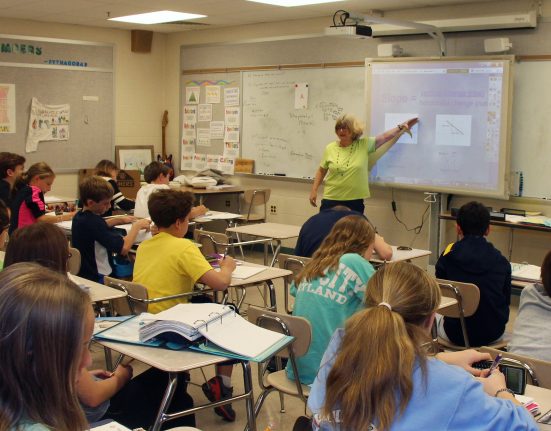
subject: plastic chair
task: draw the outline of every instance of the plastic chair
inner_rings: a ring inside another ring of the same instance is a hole
[[[249,321],[261,327],[295,337],[294,342],[276,354],[276,359],[281,358],[288,358],[295,376],[299,375],[295,359],[304,355],[308,352],[312,337],[311,326],[308,320],[302,317],[292,316],[250,306],[247,313]],[[285,394],[300,398],[306,404],[310,390],[309,386],[301,384],[298,379],[294,380],[288,379],[285,369],[273,372],[268,372],[267,365],[269,361],[258,364],[258,371],[259,385],[262,391],[255,404],[254,414],[257,416],[266,398],[271,392],[276,391],[280,392],[281,412],[285,412],[283,396]],[[276,363],[281,366],[280,359]]]
[[[67,269],[68,267],[68,272],[74,275],[78,275],[81,265],[81,255],[79,250],[73,247],[69,247],[69,255]]]
[[[246,190],[243,195],[244,201],[247,206],[247,212],[243,220],[240,220],[240,222],[265,222],[267,218],[267,203],[270,197],[271,189],[254,189],[250,190]],[[264,213],[263,215],[258,213],[253,212],[253,209],[259,205],[263,205]]]
[[[538,359],[503,351],[486,346],[484,346],[479,349],[480,352],[490,353],[493,359],[498,354],[502,354],[503,358],[502,360],[506,365],[508,361],[513,364],[522,366],[526,371],[531,380],[531,384],[535,386],[539,386],[544,388],[551,389],[551,362],[545,361]]]
[[[464,346],[460,346],[448,341],[438,338],[438,344],[446,349],[455,350],[464,350],[471,347],[467,332],[465,318],[473,315],[478,308],[480,299],[480,292],[478,287],[471,283],[466,283],[441,279],[437,279],[442,295],[453,298],[457,300],[457,307],[448,307],[439,312],[444,316],[454,318],[459,318],[461,325],[464,342]],[[505,348],[508,342],[506,333],[501,339],[491,344],[491,347],[499,349]]]
[[[284,291],[285,309],[288,314],[292,314],[293,309],[290,306],[289,290],[291,282],[295,280],[298,274],[302,271],[305,266],[312,258],[298,256],[294,255],[284,254],[280,253],[278,256],[279,267],[282,269],[292,270],[293,274],[285,277],[284,280]]]
[[[147,312],[149,304],[162,302],[163,301],[190,297],[212,291],[210,288],[183,293],[162,297],[150,299],[148,293],[147,288],[141,284],[125,280],[118,279],[113,277],[105,276],[104,281],[105,285],[125,292],[127,296],[113,301],[114,311],[120,315],[127,315],[131,314],[135,315]]]

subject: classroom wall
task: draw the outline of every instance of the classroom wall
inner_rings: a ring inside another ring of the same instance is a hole
[[[166,34],[154,33],[151,53],[147,54],[132,53],[130,47],[130,31],[99,28],[73,25],[69,25],[0,18],[0,33],[42,37],[46,37],[111,43],[115,44],[115,128],[114,145],[155,145],[156,153],[161,151],[161,124],[162,114],[165,108],[165,62]],[[58,175],[51,194],[73,197],[77,195],[77,177],[76,173]],[[94,166],[98,160],[90,160],[90,167]],[[77,165],[75,169],[82,168]]]
[[[130,53],[130,31],[34,22],[0,18],[1,33],[109,42],[116,44],[115,72],[116,92],[115,145],[155,145],[156,152],[160,152],[161,140],[160,118],[164,109],[169,110],[169,124],[167,130],[168,152],[178,155],[179,129],[180,45],[226,44],[231,51],[231,42],[295,37],[299,38],[322,32],[330,23],[330,17],[320,19],[300,20],[207,30],[198,30],[167,34],[154,34],[152,54],[140,54]],[[372,197],[367,203],[365,212],[388,242],[395,244],[405,244],[420,248],[428,248],[428,220],[419,236],[407,231],[394,219],[391,208],[392,194],[397,204],[397,215],[410,227],[417,226],[426,207],[423,193],[404,190],[392,190],[372,187]],[[491,37],[509,37],[514,44],[514,54],[551,54],[551,0],[545,0],[542,4],[543,19],[536,30],[499,31],[451,34],[447,36],[449,55],[483,55],[482,40]],[[270,221],[299,224],[317,211],[308,204],[308,196],[311,184],[237,176],[232,181],[247,187],[268,187],[272,189],[271,203],[277,206],[277,214],[268,216]],[[433,19],[497,13],[495,4],[474,4],[469,6],[449,6],[437,8],[421,8],[387,13],[389,17],[405,19]],[[359,60],[376,53],[376,46],[382,40],[367,40],[364,47],[347,51],[344,39],[338,43],[319,38],[319,61],[331,61],[332,56],[340,61]],[[549,235],[536,235],[518,231],[515,235],[513,260],[523,260],[538,264],[549,247]],[[425,36],[387,37],[382,43],[397,42],[412,56],[436,55],[436,43]],[[52,193],[72,196],[76,194],[76,174],[58,175]],[[551,217],[551,207],[545,203],[505,202],[485,199],[485,203],[499,208],[503,206],[524,207],[541,210]],[[507,0],[499,3],[499,12],[517,11],[529,8],[532,2],[528,0]],[[506,255],[508,246],[509,232],[503,229],[494,229],[490,238]],[[454,234],[452,223],[441,223],[446,232],[443,242],[454,240]],[[339,53],[329,53],[324,47],[339,45]],[[452,206],[468,200],[468,198],[455,198]],[[215,59],[198,59],[208,64]]]
[[[409,56],[428,56],[436,54],[436,43],[426,36],[391,37],[373,40],[355,41],[321,38],[309,41],[319,45],[319,52],[309,49],[300,51],[301,37],[309,37],[313,34],[321,33],[330,22],[330,17],[319,19],[270,23],[214,30],[205,30],[167,35],[167,82],[174,86],[178,85],[180,76],[177,72],[179,59],[177,55],[181,45],[189,46],[190,59],[182,59],[189,68],[229,67],[237,64],[218,64],[216,59],[205,55],[211,46],[222,45],[231,50],[232,43],[239,41],[253,41],[285,39],[295,37],[297,47],[288,63],[305,62],[357,61],[369,56],[375,56],[378,43],[398,42]],[[424,201],[425,195],[419,192],[372,187],[372,197],[366,202],[366,213],[387,241],[393,244],[410,245],[417,248],[428,248],[428,219],[419,235],[405,229],[393,216],[391,205],[393,197],[397,204],[397,216],[410,228],[418,226],[427,205]],[[514,44],[513,54],[534,55],[551,54],[551,10],[551,1],[544,1],[541,10],[543,16],[536,30],[505,30],[450,34],[446,36],[449,56],[460,55],[483,55],[483,39],[494,37],[509,37]],[[272,189],[270,204],[277,206],[277,214],[268,216],[270,221],[285,223],[301,224],[318,210],[307,204],[311,183],[284,180],[237,176],[232,182],[248,187],[267,187]],[[388,13],[389,17],[406,20],[436,19],[511,12],[530,9],[532,1],[504,1],[499,3],[499,12],[494,4],[479,4],[413,9]],[[549,235],[516,230],[513,237],[513,260],[539,264],[549,247]],[[519,207],[542,211],[551,217],[551,206],[545,202],[507,201],[484,199],[484,203],[495,208],[507,207]],[[507,256],[511,231],[503,228],[493,228],[489,239]],[[443,233],[442,245],[455,240],[454,224],[450,222],[441,222]],[[167,105],[172,109],[177,109],[179,101],[178,93],[167,94]],[[173,124],[169,130],[170,142],[177,142],[179,134],[177,126]],[[471,198],[457,197],[452,200],[452,206],[459,206]],[[288,55],[276,57],[283,64]],[[251,60],[251,64],[268,64],[261,61]],[[418,263],[425,265],[429,259],[424,259]],[[285,245],[292,246],[294,242],[288,241]],[[333,138],[328,135],[327,142]]]

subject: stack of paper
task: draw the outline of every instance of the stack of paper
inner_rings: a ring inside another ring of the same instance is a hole
[[[541,271],[540,267],[535,265],[525,264],[511,263],[512,277],[513,279],[525,281],[530,281],[535,282],[540,280]]]

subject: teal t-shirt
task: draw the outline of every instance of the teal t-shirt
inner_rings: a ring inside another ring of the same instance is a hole
[[[363,307],[362,303],[367,282],[375,271],[372,265],[360,255],[352,253],[341,256],[337,270],[328,272],[322,277],[309,281],[303,280],[297,288],[293,283],[291,287],[291,294],[296,297],[292,315],[304,317],[312,324],[312,340],[308,353],[297,359],[300,381],[304,384],[312,384],[318,371],[322,357],[333,334],[336,329],[344,326],[346,319]],[[289,378],[295,379],[290,364],[286,367]]]
[[[350,200],[361,199],[370,197],[370,192],[369,187],[368,154],[375,151],[375,138],[372,137],[356,139],[349,147],[340,147],[339,143],[335,141],[326,146],[320,166],[324,169],[328,169],[325,178],[325,182],[323,198],[333,200]]]

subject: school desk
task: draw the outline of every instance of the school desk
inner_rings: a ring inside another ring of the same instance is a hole
[[[212,189],[202,188],[198,188],[183,186],[179,189],[182,191],[188,191],[192,193],[199,198],[199,204],[209,206],[208,198],[225,197],[235,201],[234,202],[239,213],[240,211],[240,202],[239,197],[245,192],[244,188],[235,186]]]
[[[525,391],[525,395],[532,398],[540,405],[540,409],[541,415],[536,418],[536,421],[543,415],[551,409],[551,390],[544,388],[531,385],[527,384]],[[540,430],[551,431],[551,425],[537,423]]]
[[[256,422],[254,414],[254,403],[250,362],[245,361],[241,362],[243,373],[244,392],[226,400],[213,403],[209,403],[176,413],[166,413],[169,407],[176,388],[178,374],[197,368],[218,364],[227,360],[227,358],[188,350],[181,350],[177,351],[165,349],[98,340],[98,342],[106,348],[111,349],[140,361],[148,365],[169,373],[169,379],[165,393],[159,407],[157,416],[151,430],[159,431],[163,423],[172,419],[206,409],[241,400],[245,400],[246,406],[248,429],[252,431],[256,431]]]
[[[374,253],[370,261],[379,264],[387,262],[410,261],[414,259],[423,257],[431,254],[430,250],[417,249],[405,250],[399,250],[397,246],[392,246],[392,258],[387,261],[381,259]]]
[[[273,311],[277,312],[276,295],[275,288],[273,280],[285,277],[292,274],[292,271],[269,266],[260,265],[247,262],[243,262],[236,270],[241,266],[246,267],[260,268],[264,269],[260,272],[247,278],[237,278],[233,277],[229,286],[236,288],[245,288],[261,284],[265,284],[269,290],[270,305],[268,308]],[[240,307],[245,297],[246,290],[242,290],[242,295],[237,305],[238,309]]]
[[[272,223],[267,223],[251,224],[228,228],[226,232],[233,232],[237,234],[243,234],[265,238],[271,238],[276,241],[276,246],[270,266],[274,266],[281,248],[281,241],[287,239],[298,238],[301,226],[290,225],[286,224]],[[265,250],[267,250],[267,244],[265,244]]]

